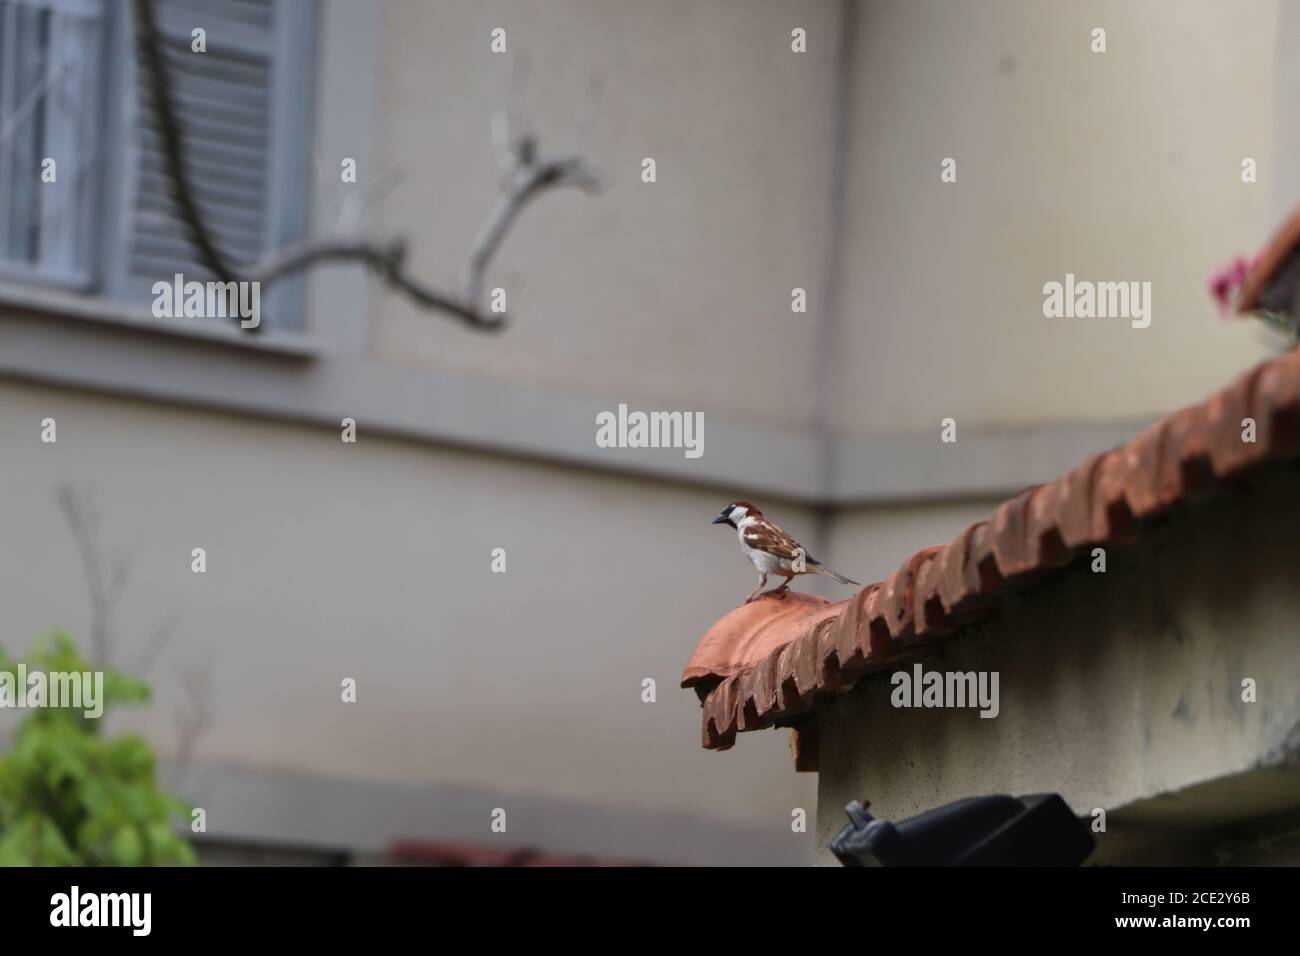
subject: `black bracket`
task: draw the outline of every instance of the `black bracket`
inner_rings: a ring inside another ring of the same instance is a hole
[[[830,842],[829,847],[844,866],[1079,866],[1092,852],[1095,842],[1087,825],[1077,817],[1058,794],[1038,794],[1017,798],[1001,795],[965,798],[896,823],[873,818],[860,801],[853,801],[845,808],[849,821]]]

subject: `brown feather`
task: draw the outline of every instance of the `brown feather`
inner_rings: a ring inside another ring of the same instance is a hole
[[[813,563],[797,541],[777,527],[766,521],[761,521],[745,529],[744,534],[745,543],[756,550],[760,550],[782,559],[793,560],[799,553],[803,553],[806,562]]]

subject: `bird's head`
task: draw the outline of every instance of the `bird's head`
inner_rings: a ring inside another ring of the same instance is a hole
[[[724,507],[719,515],[714,518],[712,523],[729,525],[734,528],[738,527],[738,522],[747,517],[760,517],[761,513],[758,508],[746,501],[735,501]]]

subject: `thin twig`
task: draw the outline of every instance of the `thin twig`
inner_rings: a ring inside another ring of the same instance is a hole
[[[599,188],[599,179],[595,171],[584,158],[576,157],[519,166],[504,196],[499,199],[475,241],[466,268],[463,280],[465,299],[470,302],[477,302],[481,296],[484,277],[488,265],[514,221],[528,201],[548,187],[559,185],[572,185],[590,192]]]
[[[56,491],[57,503],[67,522],[77,547],[87,582],[90,602],[90,655],[96,668],[105,669],[111,666],[118,639],[112,617],[132,574],[131,562],[122,557],[106,557],[100,535],[100,515],[89,492],[64,483]],[[175,712],[177,741],[172,773],[179,781],[187,772],[198,744],[214,721],[212,666],[210,661],[192,661],[176,669],[177,680],[181,687],[181,701]],[[133,672],[138,677],[146,676],[176,633],[179,617],[174,611],[161,621],[136,660]]]
[[[182,699],[175,712],[177,739],[170,774],[170,781],[173,789],[179,790],[190,770],[199,741],[204,737],[212,725],[214,717],[211,704],[213,694],[212,665],[210,659],[206,662],[192,662],[177,669],[176,674],[182,690]]]
[[[159,655],[171,641],[175,634],[178,622],[178,615],[172,611],[157,627],[143,650],[137,658],[131,672],[135,676],[142,679],[147,678]]]
[[[571,185],[590,193],[600,188],[595,166],[583,156],[542,159],[535,136],[527,135],[511,140],[508,119],[501,151],[510,161],[503,169],[503,196],[497,201],[475,241],[463,274],[461,294],[443,292],[421,282],[405,270],[407,245],[401,238],[384,244],[367,239],[338,238],[303,242],[278,250],[260,262],[240,269],[224,257],[210,234],[189,183],[185,160],[185,145],[167,83],[161,38],[155,18],[152,0],[135,0],[139,57],[162,138],[166,172],[182,224],[203,265],[222,282],[255,281],[265,285],[296,272],[325,262],[361,262],[394,290],[402,293],[422,308],[441,311],[478,330],[497,330],[506,323],[506,313],[483,313],[480,304],[486,269],[524,205],[545,189]]]
[[[112,618],[129,574],[129,564],[122,559],[108,559],[103,554],[99,537],[99,516],[89,496],[68,484],[63,484],[56,490],[56,500],[73,537],[86,579],[90,609],[89,622],[90,659],[98,668],[111,666],[114,637]]]

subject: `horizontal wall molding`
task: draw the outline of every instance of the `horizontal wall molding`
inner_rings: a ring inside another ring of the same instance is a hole
[[[827,500],[838,507],[880,502],[965,497],[1009,497],[1032,485],[1053,480],[1091,456],[1123,444],[1156,420],[1156,415],[1137,420],[1105,423],[1070,422],[996,427],[960,426],[955,443],[942,443],[938,424],[929,433],[891,434],[841,440],[835,443]]]
[[[359,353],[301,347],[288,350],[234,347],[202,337],[155,335],[143,340],[112,323],[61,320],[56,314],[0,310],[0,375],[13,379],[339,430],[343,417],[356,419],[359,436],[386,436],[598,471],[719,489],[725,496],[749,495],[818,507],[841,507],[902,501],[1010,495],[1028,485],[1053,478],[1090,455],[1124,442],[1147,422],[1012,427],[995,429],[961,428],[957,443],[942,443],[937,427],[927,434],[889,434],[835,439],[827,457],[814,430],[783,429],[704,414],[703,456],[689,460],[682,449],[596,447],[596,416],[625,402],[633,409],[655,410],[628,398],[606,399],[548,391],[391,365]]]
[[[2,282],[0,286],[0,308],[33,315],[42,320],[74,320],[109,328],[118,334],[154,337],[190,339],[240,351],[249,351],[300,359],[315,358],[323,352],[323,343],[299,334],[267,331],[252,332],[240,329],[234,320],[158,319],[147,311],[106,301],[99,298],[14,282]]]

